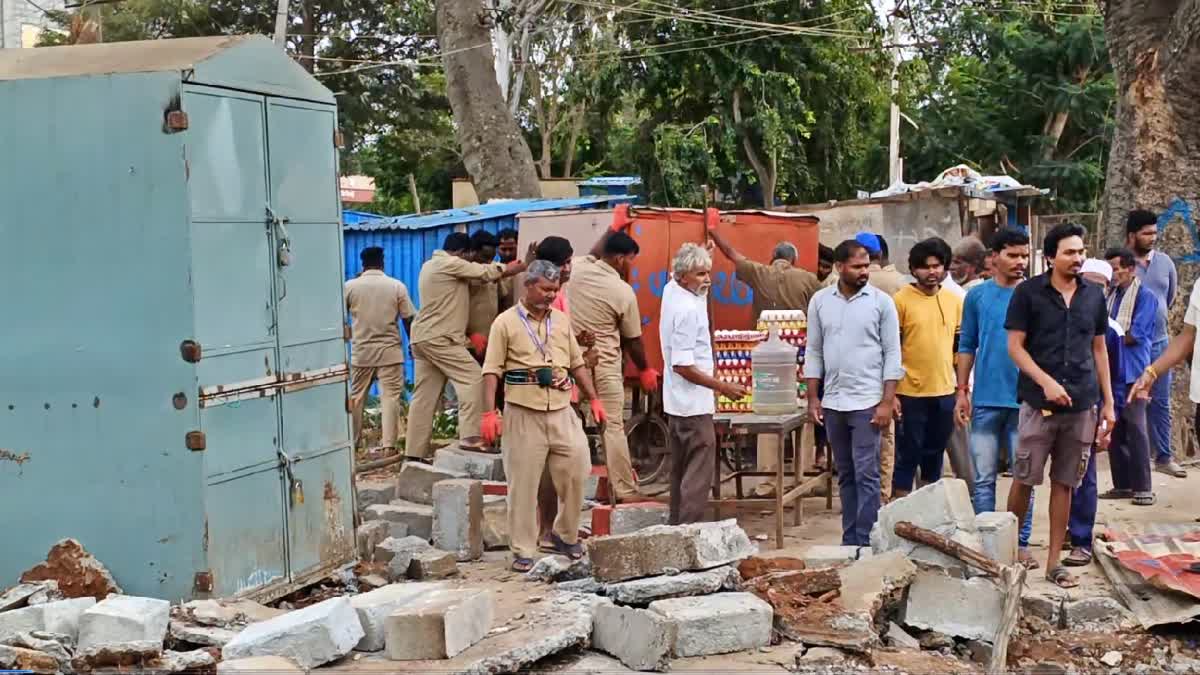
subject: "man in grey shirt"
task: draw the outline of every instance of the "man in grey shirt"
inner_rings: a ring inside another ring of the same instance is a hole
[[[1127,216],[1127,247],[1133,251],[1136,259],[1135,271],[1143,287],[1158,300],[1157,320],[1151,348],[1151,359],[1157,359],[1163,354],[1169,341],[1168,326],[1168,311],[1175,298],[1177,287],[1177,272],[1173,261],[1163,252],[1154,250],[1158,235],[1158,215],[1145,210],[1133,210]],[[1156,471],[1178,478],[1186,477],[1187,473],[1174,459],[1171,448],[1171,413],[1170,409],[1171,373],[1167,370],[1154,382],[1147,414],[1147,420],[1154,449]]]
[[[880,431],[893,420],[896,387],[902,375],[899,328],[896,307],[889,295],[868,284],[870,259],[866,247],[853,240],[846,240],[834,250],[836,284],[817,291],[808,307],[808,339],[804,365],[809,410],[816,422],[824,424],[837,471],[842,509],[843,545],[866,546],[880,506]]]

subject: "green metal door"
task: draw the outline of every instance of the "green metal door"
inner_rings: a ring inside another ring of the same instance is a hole
[[[182,105],[189,117],[185,148],[191,207],[192,282],[195,308],[195,340],[202,350],[197,365],[201,429],[205,434],[205,547],[215,595],[228,596],[288,581],[285,505],[279,458],[279,419],[278,352],[272,239],[264,211],[269,199],[266,145],[266,102],[262,97],[190,85],[183,95]]]
[[[293,582],[322,574],[354,558],[352,463],[349,418],[346,410],[348,371],[344,338],[341,218],[337,180],[336,117],[332,106],[269,98],[267,102],[268,168],[275,254],[276,307],[281,385],[281,427],[282,451],[287,467],[288,558]]]

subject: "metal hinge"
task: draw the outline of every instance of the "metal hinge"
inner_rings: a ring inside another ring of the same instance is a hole
[[[204,432],[200,431],[189,431],[185,436],[185,446],[192,451],[202,451],[206,449],[206,436]]]
[[[183,341],[180,346],[181,357],[185,362],[192,363],[198,363],[202,357],[202,347],[198,342],[189,339]]]
[[[171,133],[189,129],[189,119],[187,113],[181,110],[172,110],[167,112],[165,124],[168,132]]]
[[[345,145],[344,136],[343,132],[339,129],[335,129],[333,136],[333,141],[336,148],[340,149],[344,149]]]

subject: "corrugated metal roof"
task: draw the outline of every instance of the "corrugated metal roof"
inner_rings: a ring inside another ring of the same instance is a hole
[[[399,216],[346,225],[344,230],[351,231],[398,230],[417,230],[513,216],[521,212],[577,208],[633,201],[637,197],[630,195],[607,195],[603,196],[563,199],[526,199],[497,201],[475,206],[457,209],[450,209],[426,214]]]
[[[137,73],[186,70],[222,51],[262,37],[244,36],[221,36],[123,42],[23,49],[0,49],[0,80],[30,79],[84,75],[101,75],[121,73]]]
[[[639,185],[643,182],[639,176],[618,176],[616,177],[592,177],[579,182],[578,186],[622,186]]]

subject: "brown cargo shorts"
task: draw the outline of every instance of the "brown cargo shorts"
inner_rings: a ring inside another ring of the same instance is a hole
[[[1050,460],[1050,481],[1074,488],[1079,486],[1086,472],[1091,447],[1095,439],[1098,415],[1095,408],[1078,412],[1059,412],[1047,416],[1040,410],[1022,402],[1020,407],[1018,429],[1018,444],[1013,472],[1013,479],[1030,486],[1041,485],[1044,479],[1046,462]]]

